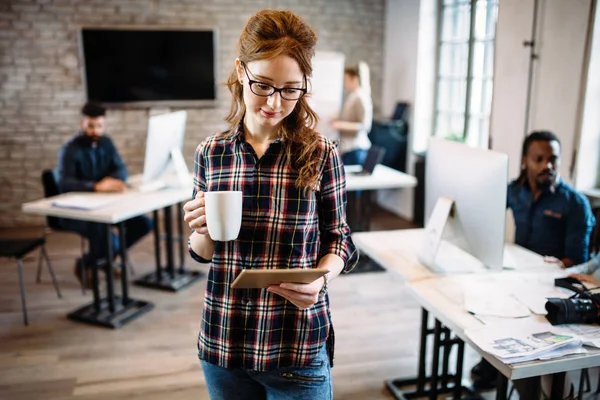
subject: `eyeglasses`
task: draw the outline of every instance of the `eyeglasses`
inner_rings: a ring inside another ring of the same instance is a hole
[[[307,88],[278,88],[268,84],[258,81],[252,80],[248,74],[247,68],[245,64],[242,64],[247,77],[248,77],[250,90],[256,95],[263,97],[268,97],[272,95],[278,91],[282,99],[291,101],[298,100],[304,96],[307,92]],[[304,76],[305,87],[306,85],[306,76]]]

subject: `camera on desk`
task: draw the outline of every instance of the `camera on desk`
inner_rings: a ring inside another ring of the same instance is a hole
[[[548,298],[545,307],[547,311],[546,319],[553,325],[570,324],[570,323],[579,324],[600,323],[600,293],[594,293],[587,289],[582,282],[574,278],[555,278],[555,286],[562,287],[575,292],[573,296],[567,299],[555,298]]]

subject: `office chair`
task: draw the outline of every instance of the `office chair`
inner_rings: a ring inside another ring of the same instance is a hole
[[[57,171],[52,169],[42,171],[42,180],[45,197],[51,197],[60,194],[60,191],[58,186]],[[46,222],[47,226],[44,230],[44,241],[42,245],[45,253],[46,253],[45,241],[48,234],[59,231],[65,232],[76,233],[63,228],[60,222],[60,219],[56,217],[46,216]],[[40,252],[40,256],[38,262],[38,267],[36,281],[38,284],[41,280],[42,264],[42,252]],[[82,268],[81,285],[82,293],[86,294],[85,281],[85,272]],[[81,253],[82,259],[85,252],[85,238],[81,236]]]
[[[391,119],[396,121],[399,120],[404,120],[404,115],[409,105],[407,102],[397,102],[393,115]]]
[[[386,149],[386,152],[381,162],[381,164],[406,173],[407,146],[408,142],[407,130],[408,130],[407,124],[403,120],[393,121],[383,121],[373,120],[372,128],[368,136],[372,144]]]
[[[19,278],[20,289],[23,319],[25,325],[28,326],[28,318],[26,304],[26,300],[24,284],[22,258],[30,252],[41,246],[40,254],[45,260],[49,271],[58,297],[62,299],[62,296],[51,264],[45,248],[45,237],[40,238],[26,239],[12,239],[0,240],[0,257],[14,258],[17,262]]]

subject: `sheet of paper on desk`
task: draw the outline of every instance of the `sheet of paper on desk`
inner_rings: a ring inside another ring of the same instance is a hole
[[[579,353],[582,342],[580,338],[574,335],[569,335],[552,328],[531,331],[522,329],[526,324],[512,324],[503,326],[491,326],[476,330],[469,330],[465,332],[478,347],[507,363],[523,362],[542,358],[546,359],[563,356],[567,354]]]
[[[51,205],[58,207],[75,209],[86,210],[93,210],[105,207],[119,200],[123,200],[123,197],[118,195],[112,194],[83,193],[81,194],[64,196],[63,198],[59,198],[53,201]]]
[[[510,358],[503,359],[504,362],[510,364],[515,364],[519,363],[532,361],[537,360],[548,360],[576,354],[584,354],[589,352],[586,349],[582,347],[580,341],[572,344],[564,346],[554,350],[548,351],[538,355],[527,356]]]
[[[513,296],[522,304],[526,306],[535,314],[542,315],[546,315],[545,305],[548,297],[565,298],[570,297],[567,294],[555,287],[526,285],[518,285],[512,289]]]
[[[600,348],[600,326],[596,325],[572,324],[562,325],[556,327],[561,330],[579,336],[583,342],[584,345],[593,347]]]
[[[502,292],[497,290],[487,290],[478,286],[477,288],[468,288],[464,294],[464,299],[465,309],[473,314],[487,316],[494,316],[512,318],[526,317],[530,315],[530,310],[514,298],[511,294]]]

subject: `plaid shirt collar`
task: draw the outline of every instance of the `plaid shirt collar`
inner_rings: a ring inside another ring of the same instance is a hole
[[[235,129],[229,136],[230,141],[233,143],[238,143],[243,144],[247,143],[247,142],[245,138],[245,133],[243,123],[243,118],[242,120]],[[280,136],[271,143],[283,143],[284,139]]]

